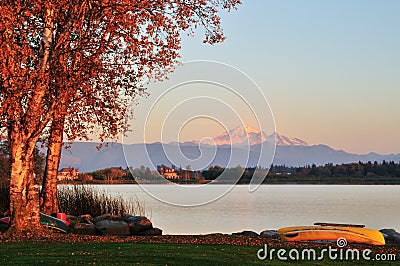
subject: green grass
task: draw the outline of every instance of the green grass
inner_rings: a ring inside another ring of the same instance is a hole
[[[296,265],[300,263],[295,261],[289,262],[280,262],[276,258],[272,261],[267,260],[263,261],[258,260],[257,255],[258,247],[238,246],[216,245],[162,244],[144,244],[122,243],[52,243],[15,242],[11,243],[0,243],[0,265],[53,265],[57,264],[64,265],[153,265],[225,265]],[[331,261],[327,259],[323,261],[301,262],[301,265],[400,265],[400,261],[383,264],[373,264],[373,262],[359,261]]]

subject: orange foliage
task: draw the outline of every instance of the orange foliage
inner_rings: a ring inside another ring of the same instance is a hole
[[[18,218],[13,219],[10,227],[19,229],[26,227],[29,220],[39,223],[38,215],[32,216],[38,209],[34,178],[31,172],[34,147],[41,134],[55,121],[61,123],[66,119],[65,130],[69,139],[86,138],[91,134],[97,133],[101,140],[127,130],[125,115],[133,97],[145,93],[140,84],[145,78],[162,79],[178,60],[181,40],[180,33],[185,30],[192,35],[197,25],[205,29],[205,42],[212,44],[223,41],[224,37],[220,25],[219,10],[236,8],[240,1],[236,0],[81,0],[74,1],[62,0],[0,0],[0,70],[0,130],[6,126],[11,147],[12,165],[10,197]]]

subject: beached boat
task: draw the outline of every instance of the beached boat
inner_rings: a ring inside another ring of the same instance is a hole
[[[278,231],[278,233],[283,240],[288,241],[336,241],[341,238],[343,238],[348,242],[368,244],[377,245],[385,245],[385,240],[382,234],[377,230],[364,228],[364,225],[340,224],[321,223],[317,223],[312,226],[297,226],[281,228]]]
[[[42,213],[40,213],[40,221],[42,225],[51,229],[62,232],[63,233],[67,233],[68,229],[68,225],[62,220],[56,218],[52,216],[47,215]]]
[[[40,221],[42,225],[53,230],[55,230],[63,233],[67,233],[68,229],[68,228],[67,224],[63,221],[52,216],[47,215],[42,213],[40,213]],[[0,224],[4,225],[8,225],[10,221],[10,217],[0,218]]]

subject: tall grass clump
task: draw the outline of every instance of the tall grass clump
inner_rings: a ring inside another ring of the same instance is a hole
[[[144,216],[145,214],[144,204],[137,198],[132,198],[128,200],[123,199],[122,196],[111,196],[103,189],[97,189],[92,186],[84,185],[75,185],[73,186],[64,186],[58,188],[58,198],[60,211],[71,215],[77,216],[85,214],[89,214],[93,217],[99,216],[105,214],[111,214],[119,216],[128,215],[137,215]]]

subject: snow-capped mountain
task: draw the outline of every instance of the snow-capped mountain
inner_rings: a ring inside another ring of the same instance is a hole
[[[275,138],[277,145],[273,163],[277,165],[302,166],[314,164],[321,165],[328,163],[338,164],[345,163],[375,161],[400,161],[400,154],[381,155],[376,153],[362,154],[353,154],[340,150],[336,150],[322,144],[310,146],[305,142],[296,138],[289,138],[276,133],[269,135],[248,127],[238,127],[218,136],[213,139],[217,145],[217,148],[206,145],[200,149],[198,143],[191,142],[162,144],[163,143],[139,144],[130,144],[112,143],[107,147],[97,150],[99,143],[81,142],[75,142],[67,152],[63,148],[60,167],[77,167],[81,172],[98,170],[106,167],[119,166],[127,167],[126,165],[137,167],[143,165],[152,169],[157,165],[165,164],[187,165],[187,159],[182,160],[182,154],[190,160],[194,160],[192,166],[196,167],[195,163],[202,165],[201,170],[213,165],[218,165],[224,167],[228,165],[241,165],[243,161],[243,155],[248,156],[248,161],[245,166],[250,167],[259,166],[269,166],[269,161],[260,162],[260,142],[267,144]],[[252,145],[249,150],[247,145],[238,145],[249,141]],[[204,159],[197,160],[204,154]],[[232,139],[234,145],[230,145]],[[211,154],[212,158],[206,157]],[[171,158],[177,159],[172,161]]]
[[[110,143],[108,147],[103,147],[100,151],[95,148],[99,146],[99,143],[84,142],[75,142],[67,152],[63,148],[60,167],[78,167],[80,172],[92,171],[108,167],[119,166],[126,167],[127,165],[135,167],[139,167],[143,165],[152,169],[157,165],[163,164],[168,165],[174,164],[179,166],[179,162],[170,162],[170,156],[166,156],[165,150],[170,150],[184,154],[188,158],[193,160],[198,158],[202,153],[207,154],[212,154],[216,150],[212,147],[203,147],[201,152],[196,144],[181,146],[181,150],[175,148],[176,144],[163,144],[159,143],[145,144],[132,144]],[[298,145],[290,146],[277,145],[276,151],[273,163],[276,165],[301,166],[314,164],[319,165],[323,165],[327,163],[339,164],[344,163],[375,161],[400,161],[400,154],[395,154],[383,155],[374,153],[364,154],[353,154],[338,150],[335,150],[325,145],[303,146]],[[232,146],[222,145],[217,147],[215,157],[205,168],[213,165],[226,166],[230,161],[230,165],[235,165],[241,162],[243,156],[237,157],[232,157],[232,154],[240,154],[247,155],[249,152],[249,160],[246,166],[251,167],[259,165],[266,167],[269,166],[269,162],[258,162],[259,152],[256,144],[254,149],[247,149],[240,146]]]
[[[219,146],[224,145],[248,145],[246,144],[253,145],[259,144],[266,141],[270,141],[275,138],[276,145],[283,146],[308,146],[307,142],[297,138],[291,138],[275,133],[268,136],[267,134],[259,130],[257,130],[248,126],[239,126],[237,127],[214,138],[213,137],[213,142],[209,140],[202,143]],[[198,141],[194,141],[194,143],[198,143]]]
[[[290,138],[283,135],[281,135],[277,133],[274,133],[275,137],[276,145],[283,146],[308,146],[308,143],[300,139],[296,138]]]
[[[253,145],[261,143],[267,140],[268,136],[263,132],[254,129],[248,126],[239,126],[214,138],[213,138],[215,145],[219,146],[222,145],[227,145],[234,144],[232,145],[241,144],[245,144],[250,143],[248,144]]]

